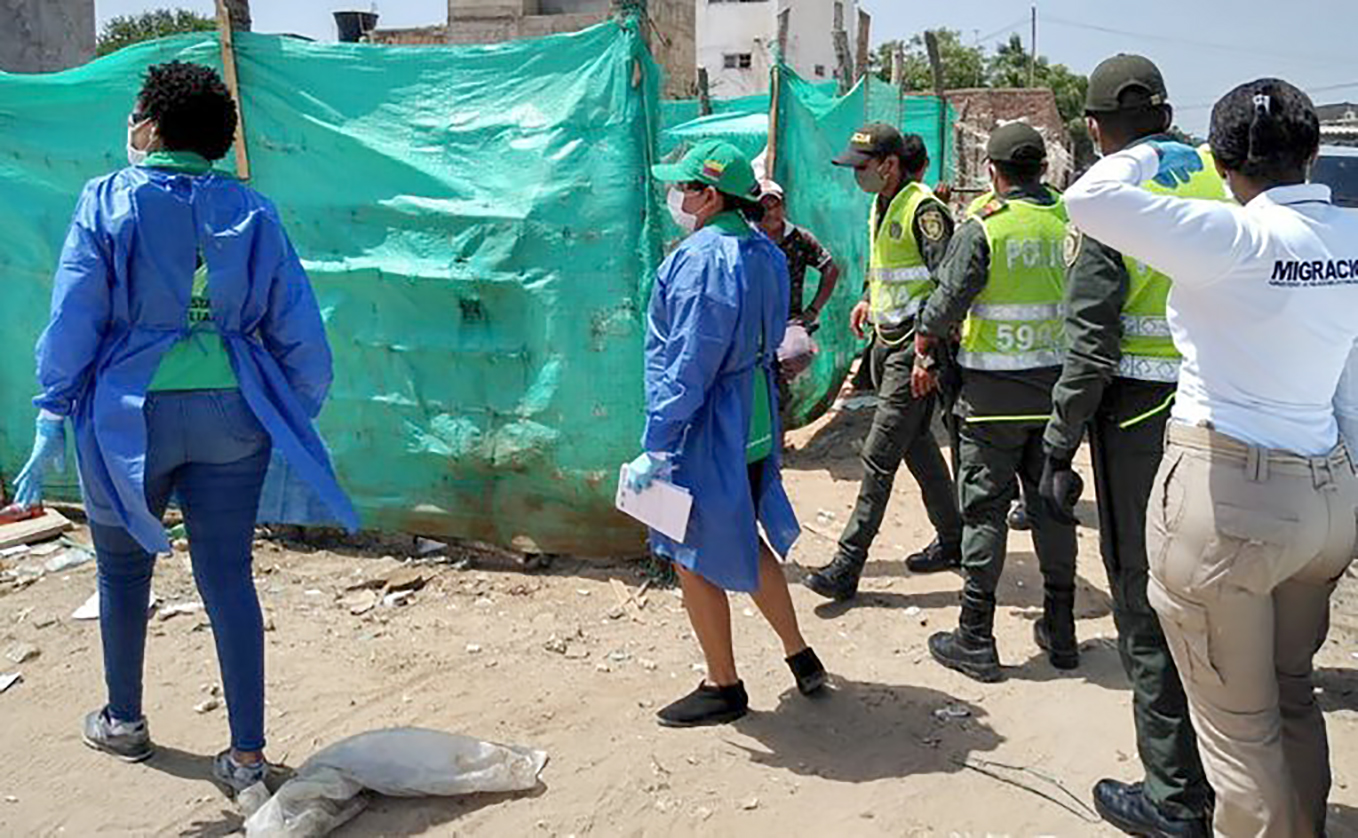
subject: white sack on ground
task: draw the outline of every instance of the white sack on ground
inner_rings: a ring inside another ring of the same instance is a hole
[[[545,752],[524,747],[500,745],[456,734],[416,728],[398,728],[357,734],[325,748],[306,761],[293,778],[245,822],[247,838],[320,838],[359,813],[366,804],[365,790],[397,797],[448,796],[474,793],[527,791],[533,789],[548,758]]]

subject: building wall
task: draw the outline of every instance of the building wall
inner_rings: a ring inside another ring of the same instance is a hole
[[[391,45],[453,44],[457,45],[484,44],[577,31],[605,21],[612,12],[612,0],[448,0],[448,23],[442,26],[378,30],[369,35],[372,42]],[[695,23],[694,0],[649,0],[648,15],[664,38],[656,37],[648,31],[652,53],[665,72],[665,85],[661,95],[670,98],[692,98],[696,93]]]
[[[610,0],[538,0],[538,9],[537,14],[548,15],[571,14],[589,14],[604,15],[610,11]]]
[[[53,72],[84,64],[95,56],[95,17],[94,0],[0,0],[0,71],[28,73]]]
[[[957,115],[953,136],[957,161],[954,194],[958,203],[963,204],[989,188],[985,147],[991,132],[1001,123],[1022,120],[1037,129],[1047,143],[1048,159],[1047,183],[1064,189],[1075,172],[1069,133],[1056,105],[1054,94],[1048,89],[982,89],[958,89],[946,91],[947,99]]]
[[[728,0],[695,0],[697,8],[697,63],[708,71],[712,96],[730,97],[766,92],[777,39],[778,16],[784,8],[790,11],[786,61],[799,74],[810,80],[832,80],[837,63],[832,34],[835,5],[842,4],[851,57],[857,45],[858,0],[759,0],[755,2],[732,2]],[[739,64],[747,54],[750,58],[748,66],[727,67],[727,56],[737,56]]]
[[[370,43],[388,45],[446,45],[448,41],[447,27],[443,25],[398,29],[377,29],[368,34]]]

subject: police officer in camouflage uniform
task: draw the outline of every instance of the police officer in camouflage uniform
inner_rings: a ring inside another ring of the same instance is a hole
[[[1045,432],[1047,459],[1040,488],[1044,501],[1060,514],[1070,514],[1078,495],[1071,463],[1086,427],[1089,431],[1100,523],[1100,545],[1109,581],[1122,661],[1132,685],[1134,720],[1145,781],[1130,785],[1106,778],[1094,787],[1095,806],[1106,820],[1130,834],[1148,836],[1207,836],[1213,796],[1202,769],[1183,689],[1156,615],[1147,602],[1146,508],[1160,460],[1166,424],[1177,381],[1179,358],[1170,336],[1165,310],[1171,279],[1072,229],[1066,241],[1068,357],[1053,397],[1053,416]],[[1164,139],[1172,118],[1163,78],[1153,63],[1140,56],[1118,55],[1100,64],[1089,78],[1086,110],[1094,138],[1106,155],[1149,139]],[[1148,183],[1151,190],[1187,197],[1226,199],[1226,192],[1211,160],[1188,183],[1169,187]]]
[[[875,122],[855,132],[847,150],[832,162],[854,169],[859,188],[875,196],[870,221],[871,246],[867,297],[854,308],[850,326],[861,339],[868,321],[876,333],[870,361],[879,401],[862,453],[864,474],[855,510],[842,535],[833,561],[807,576],[803,584],[820,595],[843,601],[854,597],[869,550],[882,522],[902,457],[919,484],[928,516],[938,535],[932,544],[905,561],[913,572],[931,572],[959,565],[961,528],[951,475],[930,427],[936,398],[932,395],[917,398],[911,395],[910,378],[915,359],[913,337],[916,316],[934,286],[932,275],[947,250],[953,226],[947,207],[921,181],[930,159],[919,135],[903,136],[892,126]]]
[[[1061,256],[1067,218],[1058,193],[1041,182],[1046,170],[1046,148],[1040,133],[1026,123],[1012,122],[996,128],[986,144],[995,196],[963,222],[938,273],[939,285],[920,318],[916,340],[917,358],[962,327],[957,363],[961,370],[961,387],[956,409],[960,422],[958,492],[964,526],[962,565],[966,575],[958,629],[929,638],[930,653],[942,664],[980,681],[1000,680],[1001,672],[993,631],[997,587],[1005,560],[1008,510],[1021,482],[1027,495],[1034,498],[1044,462],[1042,435],[1051,412],[1051,393],[1062,368],[1064,269]],[[1054,666],[1067,670],[1078,665],[1074,618],[1076,539],[1074,521],[1057,521],[1044,507],[1030,510],[1033,540],[1044,581],[1044,615],[1035,624],[1036,640]],[[934,373],[922,362],[914,377],[917,395],[936,386]]]

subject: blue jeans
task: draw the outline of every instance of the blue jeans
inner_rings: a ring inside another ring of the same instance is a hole
[[[172,493],[178,497],[190,537],[193,574],[213,630],[224,687],[233,747],[243,752],[264,748],[264,658],[263,621],[251,571],[253,534],[261,489],[270,459],[271,439],[238,390],[205,390],[148,394],[144,409],[148,439],[145,472],[145,495],[152,515],[162,516]],[[155,560],[124,528],[90,523],[97,555],[101,630],[109,715],[118,720],[133,721],[141,718],[148,599]]]

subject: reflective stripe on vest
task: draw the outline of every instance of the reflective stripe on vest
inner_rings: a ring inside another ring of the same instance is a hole
[[[1166,383],[1177,383],[1181,359],[1177,357],[1171,358],[1161,358],[1124,354],[1120,357],[1117,376],[1149,382]]]
[[[1125,255],[1123,259],[1130,281],[1122,315],[1121,359],[1117,375],[1144,381],[1168,383],[1176,382],[1181,357],[1173,343],[1167,317],[1167,301],[1172,283],[1170,277]],[[1188,198],[1229,200],[1225,184],[1217,173],[1211,153],[1205,145],[1197,149],[1205,168],[1193,174],[1188,182],[1174,187],[1165,187],[1152,180],[1141,185],[1144,189],[1159,194]]]
[[[990,249],[989,275],[984,289],[975,299],[964,322],[958,362],[963,368],[990,371],[1018,371],[1062,365],[1064,358],[1064,309],[1065,271],[1062,253],[1067,216],[1058,195],[1055,204],[1044,206],[1021,200],[1009,200],[1000,211],[977,219],[983,226]]]
[[[869,274],[870,304],[873,322],[878,326],[900,325],[914,317],[934,287],[913,232],[913,222],[917,211],[924,202],[936,199],[928,186],[913,182],[899,192],[892,201],[884,218],[878,219],[877,201],[873,202],[870,224],[870,251]]]

